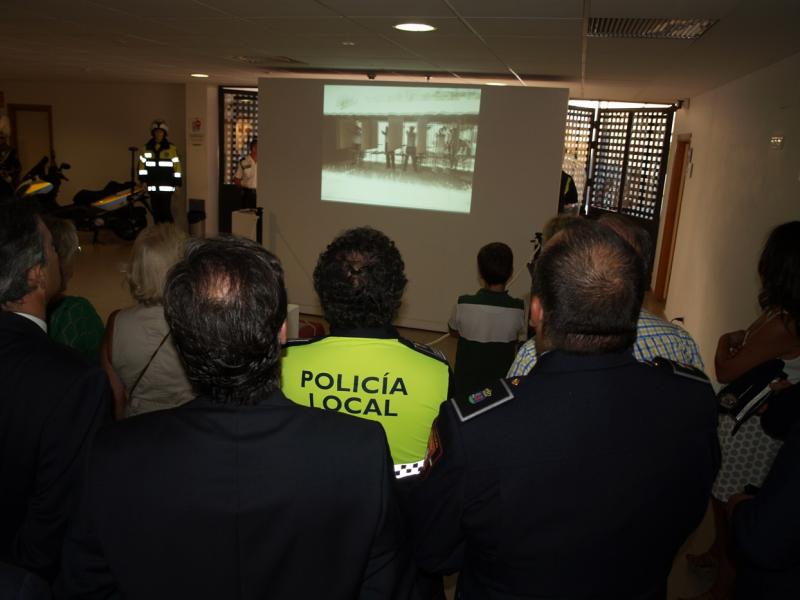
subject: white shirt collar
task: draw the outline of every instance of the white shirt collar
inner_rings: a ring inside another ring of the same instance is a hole
[[[48,329],[47,324],[45,321],[38,317],[27,313],[20,312],[14,313],[31,321],[37,325],[46,333],[48,333]]]

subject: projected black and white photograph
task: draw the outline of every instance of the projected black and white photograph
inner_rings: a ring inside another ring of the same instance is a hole
[[[321,200],[462,213],[470,213],[473,175],[476,161],[481,90],[474,88],[324,85],[324,118],[321,187]]]

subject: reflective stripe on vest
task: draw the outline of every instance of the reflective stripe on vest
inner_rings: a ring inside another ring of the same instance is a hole
[[[397,479],[418,475],[421,471],[424,464],[424,459],[413,463],[399,464],[394,464],[394,474]]]

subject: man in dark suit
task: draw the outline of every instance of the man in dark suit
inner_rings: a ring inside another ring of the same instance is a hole
[[[285,341],[286,297],[281,266],[274,256],[250,240],[222,239],[191,242],[185,258],[173,268],[164,290],[165,314],[187,375],[199,397],[176,409],[146,414],[110,426],[99,433],[91,455],[85,497],[78,522],[65,542],[64,595],[83,598],[172,599],[270,598],[383,599],[402,595],[407,568],[401,549],[401,526],[392,488],[394,478],[385,435],[378,423],[296,405],[282,394],[279,382],[281,342]]]
[[[76,354],[48,339],[45,319],[47,302],[60,286],[60,269],[50,233],[27,202],[9,201],[0,204],[0,362],[2,366],[2,384],[0,388],[0,560],[23,567],[51,581],[57,574],[67,516],[76,503],[75,482],[83,467],[88,442],[98,426],[109,414],[111,399],[106,375],[98,368],[89,366]]]
[[[800,424],[796,422],[790,429],[763,485],[755,497],[742,494],[731,496],[728,505],[733,534],[733,543],[738,555],[736,586],[734,597],[738,600],[767,600],[797,597],[800,586],[800,469]],[[800,400],[794,396],[791,401],[796,402]]]
[[[427,573],[448,573],[461,570],[458,586],[465,599],[588,598],[665,599],[667,578],[675,552],[703,517],[719,462],[714,393],[702,372],[665,361],[661,364],[637,363],[631,351],[645,286],[644,265],[634,249],[608,227],[592,222],[578,222],[553,237],[536,263],[531,318],[537,332],[537,344],[546,350],[529,376],[502,380],[489,387],[444,403],[433,429],[421,483],[412,495],[417,563]]]
[[[0,562],[0,598],[7,600],[51,600],[51,593],[50,586],[43,580],[36,575],[19,567]]]

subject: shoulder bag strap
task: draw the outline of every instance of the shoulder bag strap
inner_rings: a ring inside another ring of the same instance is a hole
[[[163,338],[155,350],[152,354],[128,393],[129,402],[132,398],[135,390],[139,383],[151,364],[154,359],[170,335],[171,329]]]

